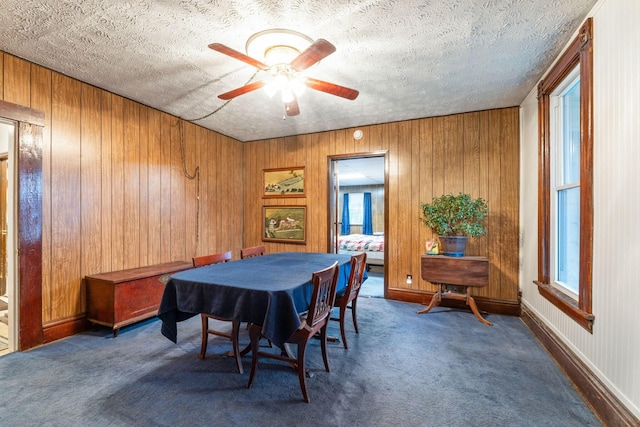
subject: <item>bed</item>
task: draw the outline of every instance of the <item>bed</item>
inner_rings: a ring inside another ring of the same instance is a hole
[[[343,254],[352,254],[366,252],[367,256],[366,265],[376,265],[380,266],[384,265],[384,233],[374,233],[374,235],[354,234],[338,236],[338,253]]]

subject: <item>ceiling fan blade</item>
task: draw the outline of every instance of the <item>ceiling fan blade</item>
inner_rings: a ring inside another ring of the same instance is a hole
[[[229,47],[219,43],[211,43],[208,47],[214,50],[244,62],[262,70],[268,71],[269,67],[265,64],[246,55]]]
[[[298,71],[302,71],[308,68],[318,62],[332,53],[336,50],[335,46],[323,39],[318,39],[293,60],[290,64],[292,68]]]
[[[306,86],[312,89],[320,91],[341,97],[351,100],[355,100],[359,94],[358,90],[351,89],[346,87],[331,83],[311,78],[306,78],[305,81]]]
[[[218,98],[225,100],[229,100],[252,91],[262,88],[267,83],[264,81],[257,81],[225,93],[218,95]]]
[[[296,97],[294,96],[293,100],[291,102],[285,103],[285,107],[286,115],[289,116],[294,116],[300,114],[299,107]]]

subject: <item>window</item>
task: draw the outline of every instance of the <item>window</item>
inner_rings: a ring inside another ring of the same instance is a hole
[[[349,201],[349,209],[350,221],[351,225],[363,225],[363,205],[364,193],[349,193],[350,200]]]
[[[539,260],[537,285],[541,294],[587,330],[592,331],[594,317],[591,311],[593,211],[592,182],[593,124],[592,113],[592,18],[585,22],[577,37],[541,82],[538,89],[540,142],[539,173]]]
[[[579,227],[580,209],[580,87],[579,65],[574,69],[550,95],[550,140],[552,156],[551,161],[550,187],[552,245],[550,249],[551,271],[551,281],[554,286],[577,300],[579,284],[579,245],[580,231]]]

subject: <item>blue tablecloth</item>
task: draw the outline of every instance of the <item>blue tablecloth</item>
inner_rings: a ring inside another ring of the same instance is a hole
[[[157,316],[163,321],[161,333],[173,342],[177,342],[177,323],[201,313],[207,313],[218,317],[263,325],[263,335],[280,347],[300,325],[299,314],[308,309],[312,288],[311,281],[312,273],[330,266],[337,260],[340,266],[338,289],[346,287],[350,272],[350,255],[296,252],[283,252],[187,270],[172,275],[167,283]]]

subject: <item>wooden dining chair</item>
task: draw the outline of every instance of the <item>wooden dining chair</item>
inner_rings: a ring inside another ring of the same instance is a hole
[[[228,250],[228,252],[205,255],[194,257],[192,258],[193,266],[195,267],[199,267],[207,265],[214,264],[231,261],[232,259],[232,252]]]
[[[257,370],[258,358],[263,357],[287,362],[296,367],[303,396],[306,403],[310,402],[306,381],[305,356],[308,341],[320,331],[321,346],[323,359],[326,371],[330,373],[330,368],[327,350],[327,326],[335,297],[339,268],[337,261],[328,268],[312,273],[312,280],[313,288],[311,302],[309,309],[301,318],[301,326],[287,339],[286,343],[297,345],[297,357],[291,355],[287,352],[275,353],[259,351],[259,343],[262,336],[262,326],[252,324],[249,330],[251,345],[252,358],[251,371],[247,388],[251,388]]]
[[[351,256],[351,269],[347,285],[344,289],[337,293],[335,300],[334,306],[339,308],[339,318],[332,317],[331,320],[339,321],[342,340],[344,348],[348,350],[348,347],[345,330],[345,324],[346,310],[349,309],[351,310],[355,332],[359,333],[358,329],[356,312],[357,300],[361,287],[366,266],[366,252]]]
[[[202,329],[201,348],[200,350],[199,359],[205,359],[208,342],[208,336],[211,334],[229,339],[232,343],[233,353],[239,373],[243,373],[243,369],[241,359],[242,354],[239,348],[239,336],[240,322],[222,318],[208,314],[201,313]],[[197,268],[202,266],[227,262],[232,260],[232,251],[227,252],[205,255],[192,258],[193,266]],[[214,319],[220,321],[231,321],[233,330],[229,333],[209,328],[209,319]]]
[[[266,246],[253,246],[255,247],[251,247],[243,248],[241,250],[241,259],[249,258],[257,256],[261,256],[265,254],[266,250]]]

